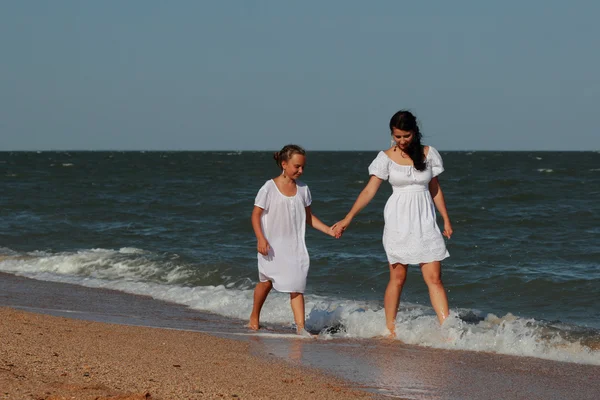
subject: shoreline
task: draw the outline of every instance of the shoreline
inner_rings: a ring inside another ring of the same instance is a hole
[[[61,399],[66,398],[89,399],[173,399],[228,398],[313,398],[318,399],[373,398],[369,393],[350,387],[349,383],[305,367],[295,366],[268,354],[257,355],[251,353],[249,343],[212,336],[205,333],[94,322],[34,313],[0,306],[0,335],[2,344],[0,354],[0,399]]]
[[[233,325],[231,320],[214,315],[195,311],[183,306],[107,289],[94,289],[70,284],[42,281],[0,272],[0,400],[25,399],[137,399],[278,398],[374,398],[368,392],[358,389],[358,385],[317,369],[287,361],[271,354],[256,351],[250,339],[258,337],[234,336],[249,332],[242,326]],[[225,338],[221,331],[233,335]],[[287,339],[292,343],[301,339]]]
[[[343,398],[464,399],[492,398],[499,399],[596,399],[600,389],[600,366],[474,351],[437,349],[384,340],[338,339],[307,340],[282,331],[249,332],[244,322],[194,310],[184,306],[108,289],[94,289],[71,284],[35,280],[0,272],[0,399],[41,399],[54,400],[70,398],[103,400],[108,398],[137,399],[149,393],[152,399],[249,398]],[[8,397],[6,387],[22,391]],[[75,396],[69,390],[79,390]],[[113,397],[118,395],[139,397]]]

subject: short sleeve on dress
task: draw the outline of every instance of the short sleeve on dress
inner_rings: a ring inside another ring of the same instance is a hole
[[[381,150],[369,166],[368,171],[369,169],[369,175],[374,175],[383,180],[387,180],[389,176],[389,168],[390,160],[388,156]]]
[[[312,198],[310,190],[307,185],[306,187],[305,203],[304,206],[306,207],[310,206],[312,202]]]
[[[266,184],[262,186],[260,190],[258,192],[255,199],[254,205],[259,207],[263,209],[264,210],[268,210],[269,198],[268,181]]]
[[[437,150],[433,147],[429,145],[429,151],[427,157],[427,161],[431,164],[433,177],[440,175],[444,171],[443,162],[441,156]]]

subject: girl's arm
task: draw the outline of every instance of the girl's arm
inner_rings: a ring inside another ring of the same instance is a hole
[[[429,190],[433,200],[436,207],[443,219],[444,223],[444,229],[442,233],[445,236],[450,239],[453,232],[452,226],[448,215],[445,201],[443,193],[437,177],[434,177],[429,184]]]
[[[255,205],[252,214],[251,219],[252,225],[255,235],[257,239],[257,251],[261,254],[267,256],[270,249],[270,246],[262,230],[261,223],[261,216],[263,212],[263,209]]]
[[[316,217],[312,212],[310,205],[305,208],[306,212],[306,224],[330,236],[335,237],[332,228],[328,226]]]
[[[349,225],[354,217],[365,207],[366,207],[376,194],[383,180],[372,174],[369,181],[365,187],[360,193],[351,209],[344,219],[338,222],[332,226],[336,237],[340,237],[343,232]]]

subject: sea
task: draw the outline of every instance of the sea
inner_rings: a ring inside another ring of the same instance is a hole
[[[176,304],[228,320],[232,330],[246,325],[252,306],[253,289],[258,280],[256,244],[250,221],[255,195],[264,182],[280,174],[270,151],[158,152],[49,152],[0,152],[0,272],[42,281],[64,283],[138,295]],[[432,309],[419,266],[410,266],[397,320],[398,341],[421,347],[516,355],[600,366],[600,152],[545,152],[441,151],[446,171],[439,177],[455,234],[446,243],[451,257],[443,261],[443,280],[448,293],[451,315],[441,328]],[[385,182],[373,200],[356,218],[340,240],[307,227],[306,241],[311,261],[305,297],[307,328],[324,340],[370,340],[385,334],[383,296],[389,273],[382,241],[384,205],[392,189]],[[329,225],[343,219],[369,178],[367,168],[378,151],[344,152],[309,151],[303,180],[312,192],[314,214]],[[289,295],[272,291],[263,308],[262,323],[279,331],[294,332]]]

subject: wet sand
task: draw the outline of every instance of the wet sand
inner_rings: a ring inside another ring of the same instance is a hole
[[[407,399],[597,399],[600,392],[600,366],[569,363],[488,353],[432,349],[383,340],[310,340],[266,333],[253,334],[244,328],[244,322],[195,311],[183,306],[109,290],[91,289],[79,286],[33,280],[0,273],[0,305],[12,307],[0,309],[0,399],[59,399],[63,398],[102,399],[117,395],[134,394],[141,398],[149,394],[155,399],[234,398],[352,398],[389,396]]]
[[[339,340],[331,341],[319,340],[312,342],[286,343],[282,341],[263,341],[260,350],[291,359],[296,359],[304,365],[315,366],[356,382],[359,386],[379,394],[406,399],[440,400],[477,399],[511,400],[516,399],[564,400],[573,399],[596,400],[600,398],[600,366],[566,363],[527,357],[520,357],[470,351],[444,350],[408,345],[386,340]]]

